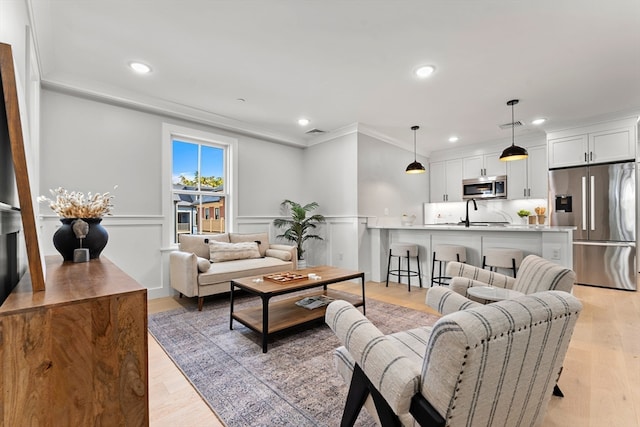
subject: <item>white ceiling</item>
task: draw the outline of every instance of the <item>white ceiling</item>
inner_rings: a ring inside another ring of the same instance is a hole
[[[508,99],[519,98],[514,117],[528,124],[516,131],[516,140],[542,131],[528,123],[540,115],[549,119],[542,129],[557,129],[590,120],[640,113],[640,0],[394,0],[30,0],[43,83],[50,87],[71,88],[183,112],[226,127],[240,129],[285,142],[306,145],[313,137],[304,133],[314,128],[330,132],[356,123],[412,150],[412,125],[418,125],[418,151],[424,154],[453,146],[446,141],[451,134],[461,137],[458,146],[511,137],[511,131],[498,129],[498,125],[512,121]],[[151,65],[153,72],[145,77],[133,73],[126,65],[134,59]],[[411,73],[420,64],[433,64],[437,70],[429,79],[419,80]],[[312,122],[301,128],[296,120],[304,115]]]

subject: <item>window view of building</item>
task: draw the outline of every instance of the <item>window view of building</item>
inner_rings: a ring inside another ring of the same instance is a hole
[[[173,139],[172,144],[172,185],[175,225],[174,238],[176,242],[179,234],[193,233],[202,234],[215,234],[225,232],[226,203],[228,196],[225,190],[225,172],[226,147],[222,145]]]

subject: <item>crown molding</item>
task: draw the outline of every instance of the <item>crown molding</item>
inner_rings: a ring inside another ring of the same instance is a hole
[[[626,110],[590,117],[591,118],[563,122],[550,125],[545,127],[546,134],[554,133],[577,128],[583,128],[591,126],[596,126],[603,123],[622,121],[629,121],[629,123],[638,123],[640,116],[640,107],[634,109]]]
[[[413,152],[413,148],[412,145],[405,142],[389,136],[365,124],[358,124],[358,132],[376,139],[394,146]],[[417,152],[421,155],[423,153]]]
[[[326,142],[348,135],[356,133],[366,135],[391,145],[396,146],[405,150],[413,152],[413,148],[406,143],[397,139],[391,137],[365,124],[356,122],[334,130],[322,135],[320,135],[310,140],[308,145],[311,146]]]
[[[157,99],[134,100],[128,97],[109,94],[49,80],[42,80],[41,85],[45,89],[86,99],[136,110],[142,112],[161,115],[184,120],[221,129],[243,135],[286,145],[298,147],[307,147],[306,141],[302,139],[297,139],[233,119],[210,112],[185,105]]]
[[[307,144],[309,147],[330,141],[341,137],[355,133],[358,131],[358,123],[354,123],[336,129],[315,137],[309,140]]]

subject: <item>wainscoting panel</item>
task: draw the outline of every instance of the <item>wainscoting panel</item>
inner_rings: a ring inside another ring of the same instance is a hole
[[[170,289],[163,260],[160,248],[162,247],[163,224],[162,217],[113,216],[103,219],[102,224],[109,234],[109,240],[102,254],[133,278],[148,289],[148,295],[149,299],[170,295]],[[41,228],[39,236],[41,242],[42,254],[47,255],[59,255],[52,243],[52,236],[61,224],[58,218],[53,216],[41,217]]]
[[[176,247],[163,247],[163,236],[166,231],[163,216],[114,216],[104,218],[102,223],[109,233],[109,242],[102,253],[120,268],[148,289],[148,299],[173,295],[174,292],[170,286],[169,273],[169,255]],[[332,265],[348,269],[365,271],[366,276],[370,277],[370,240],[361,220],[357,217],[327,217],[327,222],[318,226],[316,233],[323,237],[323,241],[309,241],[307,248],[307,262],[308,266],[321,265]],[[237,221],[237,233],[269,232],[270,242],[286,243],[275,237],[283,232],[272,226],[274,217],[239,217]],[[44,255],[58,255],[52,242],[52,236],[61,224],[57,217],[49,215],[40,217],[40,230],[39,234],[41,250]],[[363,255],[368,262],[361,262]]]

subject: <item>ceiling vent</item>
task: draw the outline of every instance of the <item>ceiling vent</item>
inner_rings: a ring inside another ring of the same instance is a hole
[[[513,125],[513,127],[517,127],[524,126],[524,122],[523,124],[520,120],[516,121],[499,125],[499,129],[500,128],[504,130],[507,129],[511,129]]]
[[[325,131],[315,128],[310,130],[304,133],[307,133],[305,134],[316,135],[326,133]]]

